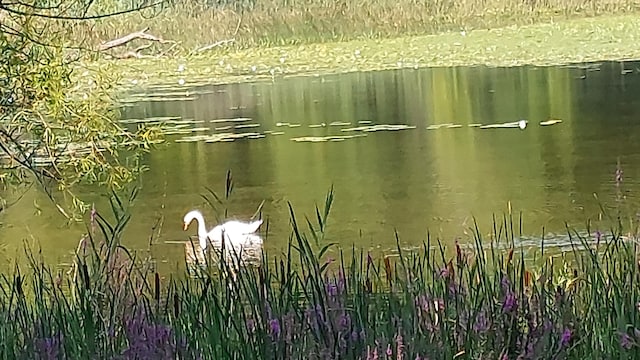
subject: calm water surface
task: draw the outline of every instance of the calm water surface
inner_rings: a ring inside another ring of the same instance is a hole
[[[182,216],[193,207],[202,209],[212,228],[217,215],[202,198],[209,188],[223,195],[226,172],[231,169],[235,186],[228,204],[229,217],[248,220],[264,200],[262,215],[270,224],[264,247],[273,254],[285,248],[290,233],[288,201],[299,216],[315,217],[314,204],[320,205],[333,184],[336,197],[329,220],[327,238],[348,247],[352,245],[385,253],[395,247],[394,230],[405,247],[420,245],[428,231],[448,243],[467,240],[475,216],[483,233],[490,233],[492,216],[506,213],[509,202],[514,212],[523,212],[524,235],[540,237],[543,226],[550,235],[564,233],[565,222],[582,229],[587,218],[597,220],[600,212],[594,193],[609,208],[620,206],[635,215],[640,187],[640,96],[640,65],[613,63],[585,69],[564,67],[542,68],[452,68],[391,71],[280,79],[264,82],[216,86],[171,84],[131,95],[122,111],[126,126],[161,118],[177,133],[144,159],[150,170],[144,176],[125,239],[129,246],[147,251],[167,270],[184,259],[183,241],[196,232],[193,225],[186,234],[182,229]],[[84,227],[67,228],[42,194],[34,190],[2,216],[3,257],[13,258],[22,253],[22,242],[40,243],[46,260],[63,263],[75,248]],[[625,171],[621,188],[616,186],[615,174],[617,160]],[[526,128],[492,126],[526,120]],[[149,248],[151,230],[160,218],[161,224]],[[43,209],[42,215],[34,215],[34,201]],[[96,196],[102,189],[87,189],[87,196]]]

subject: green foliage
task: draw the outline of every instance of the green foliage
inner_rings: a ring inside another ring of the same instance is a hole
[[[81,184],[98,184],[113,189],[118,189],[130,182],[144,169],[140,163],[141,157],[159,137],[155,129],[141,127],[133,133],[127,131],[117,123],[118,114],[111,95],[114,91],[111,86],[118,80],[103,72],[95,72],[90,76],[72,77],[73,63],[68,50],[62,44],[62,34],[53,30],[61,26],[48,19],[0,13],[4,20],[0,25],[0,138],[2,171],[0,178],[2,185],[12,190],[34,184],[41,186],[56,203],[60,211],[69,218],[76,216],[88,208],[75,196],[74,189]]]

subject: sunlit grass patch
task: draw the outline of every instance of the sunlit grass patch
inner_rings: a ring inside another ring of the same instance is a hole
[[[217,84],[278,79],[287,75],[298,76],[343,73],[347,72],[398,69],[398,62],[411,65],[401,66],[407,69],[446,66],[516,66],[529,65],[542,66],[576,64],[603,61],[620,61],[640,58],[640,52],[631,40],[640,36],[640,17],[632,15],[622,16],[607,16],[558,22],[469,31],[464,36],[457,32],[399,37],[398,38],[357,40],[291,46],[287,45],[262,48],[228,49],[199,56],[188,57],[184,60],[190,65],[179,75],[196,84]],[[170,82],[176,71],[174,58],[158,59],[140,59],[135,62],[117,61],[97,61],[90,65],[123,75],[122,88],[144,88],[146,93],[153,89],[147,87]],[[247,72],[241,69],[251,66],[258,60],[269,70],[264,72]],[[211,58],[223,58],[233,69],[212,63]],[[286,54],[288,61],[284,64],[280,63],[281,54]],[[353,56],[354,51],[360,52],[357,57]]]

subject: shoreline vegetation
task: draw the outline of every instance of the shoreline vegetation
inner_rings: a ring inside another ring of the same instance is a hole
[[[259,266],[239,266],[239,255],[213,255],[195,272],[164,280],[146,261],[121,245],[121,235],[129,219],[128,204],[113,196],[110,216],[97,209],[87,229],[93,229],[78,248],[71,271],[55,273],[33,254],[30,269],[18,269],[0,280],[0,334],[6,346],[0,347],[0,358],[219,359],[501,359],[569,359],[596,358],[635,359],[640,353],[640,271],[637,240],[622,239],[622,221],[613,219],[609,234],[593,231],[588,238],[568,230],[574,242],[572,250],[563,255],[548,253],[542,241],[539,256],[527,260],[514,243],[514,220],[510,214],[495,220],[492,240],[484,239],[476,227],[473,247],[445,249],[437,239],[427,239],[422,250],[406,252],[398,245],[398,256],[375,257],[359,249],[337,250],[322,239],[331,226],[328,220],[333,194],[329,192],[323,208],[318,208],[315,215],[302,222],[290,206],[291,236],[286,255],[273,257],[265,254]]]
[[[152,87],[158,85],[175,86],[232,83],[274,79],[278,77],[314,75],[393,69],[415,69],[427,67],[460,66],[489,66],[504,67],[530,65],[537,66],[571,65],[586,66],[590,63],[605,61],[631,61],[640,59],[640,50],[634,45],[640,36],[640,15],[633,13],[629,15],[614,15],[608,14],[590,17],[563,19],[482,29],[459,27],[452,31],[432,34],[407,31],[399,34],[354,37],[343,40],[327,39],[284,42],[245,43],[237,40],[200,53],[184,49],[159,57],[152,56],[135,59],[95,59],[82,65],[119,74],[121,89]]]

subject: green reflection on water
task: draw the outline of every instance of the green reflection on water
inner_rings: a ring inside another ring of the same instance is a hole
[[[395,247],[394,230],[398,231],[402,243],[409,247],[425,240],[427,230],[450,244],[455,238],[467,239],[475,215],[484,234],[491,232],[492,214],[506,212],[508,201],[516,211],[523,211],[525,235],[539,236],[543,228],[556,234],[564,232],[564,221],[581,228],[587,218],[597,219],[599,212],[593,193],[615,206],[614,170],[619,157],[624,170],[625,210],[635,211],[638,169],[634,167],[640,158],[640,142],[636,141],[640,103],[635,95],[640,87],[638,73],[621,75],[617,64],[604,64],[597,72],[571,68],[447,68],[377,72],[284,79],[271,82],[166,90],[167,94],[155,94],[165,101],[147,101],[149,93],[139,97],[143,101],[123,109],[125,119],[172,118],[181,129],[198,128],[196,132],[171,135],[169,144],[151,153],[145,161],[151,170],[142,177],[142,188],[126,235],[127,246],[147,250],[152,226],[163,215],[162,228],[150,251],[163,267],[170,268],[184,261],[184,247],[171,241],[188,239],[180,226],[183,214],[194,207],[203,209],[212,228],[215,216],[204,204],[205,186],[222,191],[227,170],[232,170],[235,184],[228,213],[239,219],[248,219],[264,199],[263,214],[270,224],[264,247],[272,253],[285,248],[290,231],[287,201],[291,202],[297,213],[313,215],[314,203],[321,203],[328,188],[334,184],[336,198],[328,226],[327,240],[383,252]],[[75,247],[84,226],[65,229],[42,194],[33,191],[3,215],[0,233],[5,242],[1,253],[10,258],[21,252],[21,240],[39,240],[47,260],[61,262]],[[173,142],[195,134],[211,136],[223,133],[235,134],[230,142]],[[478,126],[515,122],[526,118],[527,128],[482,128]],[[44,208],[43,216],[32,216],[34,199]],[[366,131],[378,125],[394,125],[393,130]],[[292,140],[307,137],[327,139],[318,143]],[[242,133],[258,133],[265,137],[237,138]],[[545,127],[539,124],[552,118],[563,121]],[[101,189],[88,189],[87,194],[95,196]]]

